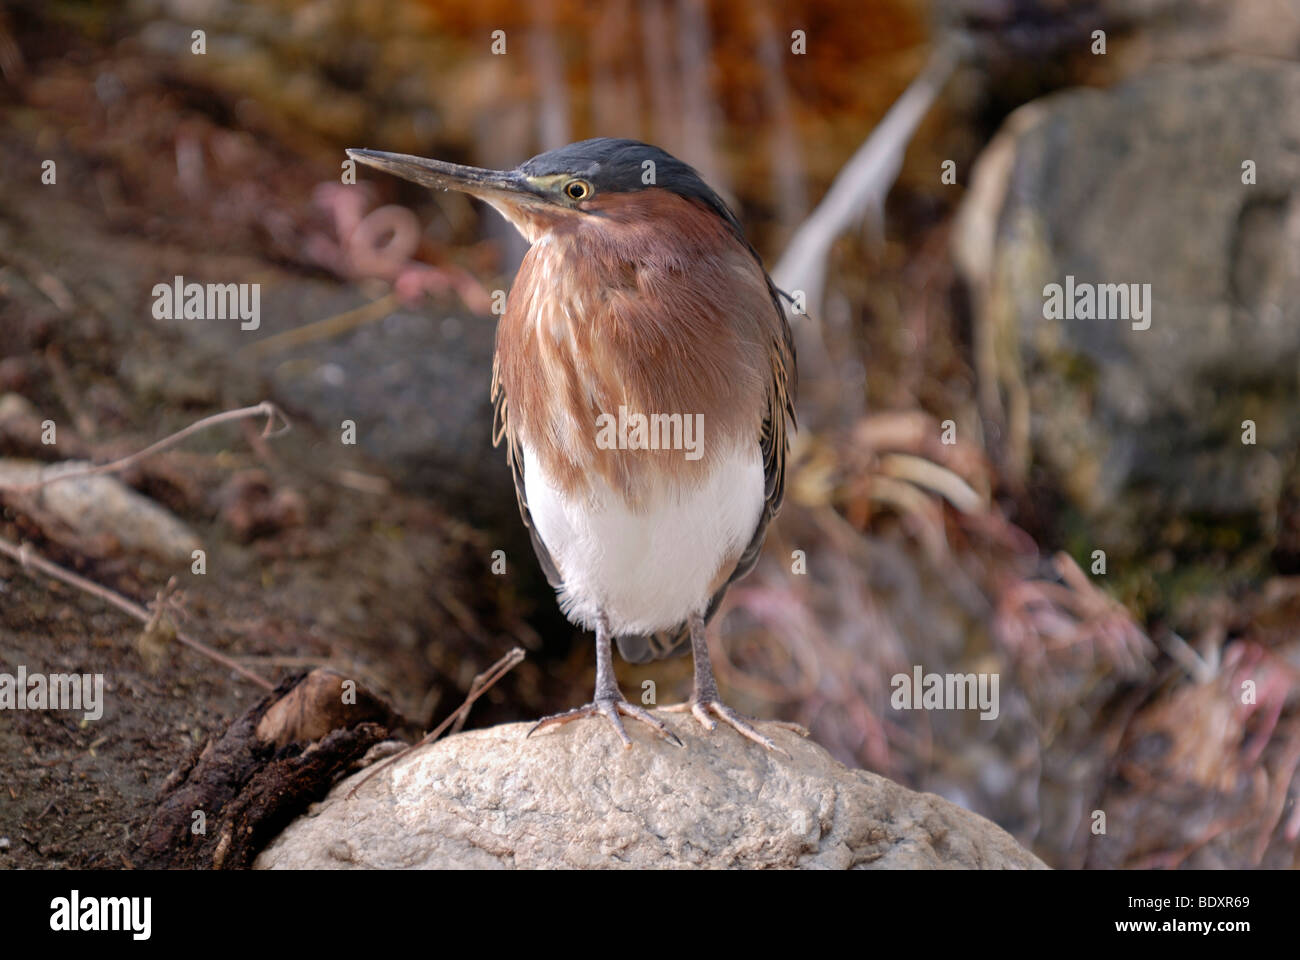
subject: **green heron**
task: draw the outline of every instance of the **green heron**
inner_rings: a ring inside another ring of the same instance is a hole
[[[494,443],[505,438],[519,506],[540,563],[569,620],[596,633],[597,669],[594,702],[541,720],[530,732],[589,716],[604,715],[627,748],[632,745],[619,715],[640,720],[673,744],[682,745],[661,720],[623,698],[613,672],[611,638],[625,659],[636,664],[692,650],[695,691],[686,707],[708,731],[721,719],[768,749],[785,752],[719,699],[704,632],[729,586],[754,567],[769,523],[781,505],[796,372],[793,342],[779,294],[731,210],[694,169],[656,147],[632,140],[598,138],[543,153],[511,171],[492,171],[411,156],[349,149],[354,159],[427,187],[458,190],[491,204],[530,242],[498,327],[492,386],[496,417]]]

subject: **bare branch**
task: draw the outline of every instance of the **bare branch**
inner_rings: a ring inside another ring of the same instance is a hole
[[[278,407],[268,400],[253,406],[227,411],[204,418],[173,434],[127,457],[105,464],[91,466],[60,473],[29,484],[0,485],[0,489],[22,494],[31,493],[51,484],[65,480],[121,471],[144,458],[168,448],[196,433],[209,427],[235,420],[263,416],[268,419],[261,436],[267,438],[279,436],[292,429],[288,419]],[[272,429],[277,419],[282,423],[278,428]]]
[[[15,560],[26,570],[33,568],[64,583],[75,587],[104,601],[147,625],[151,622],[155,614],[147,609],[110,589],[87,579],[60,566],[34,552],[28,544],[18,545],[0,537],[0,551]],[[265,690],[273,690],[275,685],[211,647],[177,629],[175,633],[176,639],[186,646],[237,673]]]

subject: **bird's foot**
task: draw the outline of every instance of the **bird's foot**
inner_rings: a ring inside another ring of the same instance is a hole
[[[628,716],[648,725],[663,739],[679,747],[685,747],[680,739],[668,729],[666,725],[646,710],[623,699],[610,697],[599,699],[592,703],[540,719],[526,734],[526,738],[545,728],[562,725],[572,721],[599,715],[604,716],[611,723],[626,749],[630,749],[633,744],[624,727],[620,715]]]
[[[743,736],[777,753],[789,758],[789,753],[776,744],[772,739],[757,731],[753,725],[759,721],[740,715],[715,697],[707,699],[694,699],[685,703],[669,705],[661,708],[664,712],[684,712],[688,710],[705,729],[711,732],[716,728],[716,722],[709,714],[714,713]],[[803,737],[809,736],[809,731],[800,725],[784,721],[762,721],[792,731]]]

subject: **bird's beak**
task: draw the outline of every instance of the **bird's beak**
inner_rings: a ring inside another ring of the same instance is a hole
[[[519,171],[500,171],[460,165],[414,156],[362,149],[346,149],[348,156],[362,163],[430,188],[459,191],[484,200],[499,208],[503,204],[509,207],[530,201],[541,201],[543,197],[530,181]]]

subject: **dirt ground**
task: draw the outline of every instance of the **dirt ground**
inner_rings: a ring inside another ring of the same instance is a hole
[[[491,551],[503,543],[384,478],[384,469],[291,409],[292,432],[262,441],[260,421],[223,424],[132,468],[122,479],[188,523],[208,553],[206,574],[102,539],[92,543],[7,505],[0,515],[0,535],[144,604],[174,576],[185,595],[183,628],[272,681],[288,672],[328,664],[384,696],[418,727],[460,703],[473,677],[514,645],[524,645],[531,657],[475,707],[475,723],[523,719],[570,704],[563,682],[542,682],[548,661],[567,656],[576,632],[561,620],[546,594],[520,595],[515,581],[490,573]],[[103,461],[126,455],[208,414],[264,400],[265,383],[220,348],[203,350],[151,316],[141,296],[158,276],[210,269],[212,255],[199,240],[122,234],[94,204],[82,205],[75,188],[62,195],[34,195],[9,183],[0,203],[0,395],[18,395],[59,425],[56,445],[40,444],[37,423],[18,415],[0,428],[0,456],[50,461],[71,457]],[[262,694],[254,684],[175,643],[156,651],[141,642],[141,625],[103,602],[0,557],[0,668],[104,674],[106,707],[100,721],[52,711],[6,711],[0,721],[0,860],[2,867],[121,866],[130,861],[131,843],[168,772]],[[0,137],[0,163],[29,164],[31,145],[11,129]]]
[[[22,516],[6,510],[0,533],[11,541],[26,540],[47,557],[129,597],[146,601],[173,575],[185,593],[183,628],[269,679],[314,665],[329,665],[383,695],[418,726],[429,726],[459,702],[472,677],[516,643],[530,647],[532,656],[475,708],[475,722],[520,719],[562,706],[563,691],[540,681],[546,658],[535,631],[521,617],[529,607],[488,571],[489,542],[411,494],[358,492],[327,480],[330,468],[374,469],[339,455],[332,464],[307,424],[272,442],[265,460],[253,452],[236,423],[194,444],[207,450],[162,455],[135,478],[138,485],[165,500],[195,529],[208,552],[206,575],[111,547],[100,558],[48,540]],[[142,625],[93,597],[0,558],[2,657],[4,670],[23,663],[30,672],[104,674],[105,714],[96,722],[53,711],[6,711],[0,730],[0,833],[10,840],[0,862],[9,867],[120,866],[130,861],[131,837],[151,810],[161,781],[190,753],[263,694],[246,679],[174,643],[154,652],[142,638]],[[255,473],[294,506],[247,544],[231,534],[230,480]],[[107,364],[115,361],[80,341],[79,349]]]

